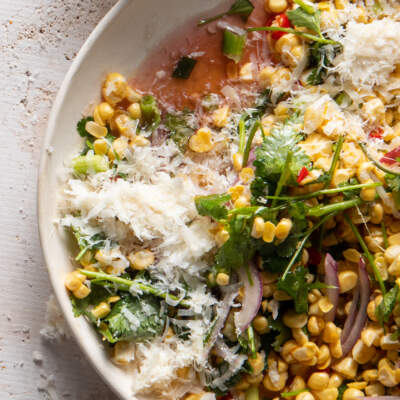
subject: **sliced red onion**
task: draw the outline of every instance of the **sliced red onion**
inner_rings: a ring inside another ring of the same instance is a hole
[[[351,330],[347,337],[342,344],[343,356],[347,355],[359,338],[362,330],[365,324],[367,316],[367,308],[369,300],[370,294],[370,285],[369,278],[365,262],[363,257],[360,257],[359,266],[359,274],[360,296],[360,305]]]
[[[325,321],[334,321],[339,300],[339,296],[340,290],[339,285],[338,274],[337,263],[331,255],[327,252],[325,259],[324,265],[325,273],[325,284],[328,286],[333,286],[326,289],[328,300],[333,304],[333,308],[325,315]]]
[[[342,344],[348,336],[353,326],[355,318],[357,314],[357,309],[359,298],[360,292],[360,288],[358,284],[354,292],[353,297],[352,303],[350,307],[349,313],[345,321],[343,329],[341,335],[342,341],[341,339]]]
[[[252,285],[250,282],[246,267],[243,267],[238,271],[239,279],[243,283],[244,291],[242,306],[241,310],[235,313],[234,318],[236,329],[238,336],[246,330],[258,312],[262,299],[262,282],[260,273],[253,264],[249,264],[249,269],[252,281]]]

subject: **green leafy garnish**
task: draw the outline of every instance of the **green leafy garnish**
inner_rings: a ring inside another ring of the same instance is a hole
[[[320,22],[320,11],[313,9],[313,7],[307,6],[307,11],[301,6],[293,10],[287,11],[287,16],[293,26],[298,27],[303,27],[308,29],[314,32],[321,38],[323,37],[321,33]],[[309,12],[312,8],[313,12]]]
[[[193,134],[195,130],[190,126],[188,121],[192,114],[188,112],[184,112],[179,114],[167,114],[165,121],[165,126],[170,132],[170,136],[171,138],[183,154],[186,150],[190,138]]]
[[[338,395],[337,400],[341,400],[343,399],[343,395],[346,389],[347,389],[347,385],[346,383],[342,383],[339,387],[338,390]]]
[[[325,44],[318,42],[314,42],[310,47],[309,58],[308,62],[310,68],[312,68],[311,72],[307,78],[307,83],[311,85],[318,85],[324,82],[328,74],[328,69],[332,64],[333,60],[337,54],[340,48],[339,46],[332,46],[332,44]]]
[[[227,15],[240,15],[245,22],[253,11],[254,9],[253,4],[248,0],[236,0],[227,12],[222,13],[210,18],[205,19],[201,19],[198,23],[199,26],[212,22],[223,17]]]
[[[261,345],[264,351],[268,354],[271,349],[278,351],[285,342],[291,338],[291,332],[289,328],[285,325],[284,325],[279,316],[274,320],[271,315],[268,318],[268,326],[270,331],[266,334],[261,336],[260,341],[261,339]]]
[[[385,176],[385,180],[387,184],[389,189],[391,190],[395,205],[397,209],[400,209],[400,175],[386,174]]]
[[[104,233],[98,233],[91,236],[82,234],[81,230],[73,226],[71,229],[77,241],[80,251],[78,255],[76,256],[75,260],[78,261],[82,258],[87,251],[92,250],[97,250],[104,247],[106,243],[106,238]]]
[[[217,220],[221,220],[226,219],[228,211],[225,205],[231,198],[230,194],[217,194],[213,195],[197,197],[195,199],[195,203],[198,213],[203,216],[209,216]]]
[[[82,137],[87,137],[85,138],[93,139],[93,136],[86,130],[86,126],[87,122],[89,122],[94,121],[93,117],[92,117],[88,116],[90,117],[85,117],[80,120],[77,124],[77,130],[78,134]]]
[[[232,30],[232,29],[227,28],[224,30],[223,43],[223,52],[225,56],[231,59],[237,63],[241,60],[244,50],[246,43],[247,35],[246,30],[242,32],[238,30],[238,32]]]
[[[178,62],[173,72],[172,76],[175,78],[184,79],[188,79],[190,76],[197,62],[197,60],[187,56],[183,56]]]
[[[345,108],[350,106],[353,102],[353,101],[349,95],[344,91],[339,92],[334,98],[335,101],[340,107]]]
[[[376,308],[375,315],[378,320],[382,325],[388,321],[391,314],[396,304],[398,298],[399,292],[399,287],[396,283],[395,286],[391,289],[385,294],[384,293],[383,299],[380,304]]]
[[[301,389],[289,392],[280,393],[280,397],[281,396],[285,398],[286,397],[292,397],[296,396],[301,393],[309,391],[308,387],[303,389]]]
[[[166,318],[165,313],[161,313],[160,303],[155,297],[143,295],[138,298],[127,293],[123,293],[120,300],[114,305],[110,313],[100,324],[100,331],[107,334],[104,335],[110,343],[114,343],[123,340],[127,341],[142,342],[161,335],[164,329]]]
[[[153,130],[157,128],[160,123],[161,119],[161,112],[158,106],[155,98],[151,95],[146,95],[141,98],[140,104],[142,115],[143,121],[148,129]]]
[[[260,177],[265,180],[272,182],[278,182],[281,175],[284,169],[286,160],[289,152],[293,153],[289,169],[288,184],[296,184],[296,179],[302,167],[308,167],[309,170],[311,165],[309,158],[296,143],[302,140],[302,136],[298,131],[292,118],[277,126],[272,129],[270,135],[264,137],[263,144],[256,149],[256,159],[253,164],[256,168],[256,176]]]

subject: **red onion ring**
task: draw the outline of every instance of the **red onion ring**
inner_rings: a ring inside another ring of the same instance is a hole
[[[239,335],[245,331],[251,323],[254,318],[257,314],[262,300],[262,282],[260,274],[253,264],[249,264],[249,269],[253,283],[251,286],[246,268],[244,266],[238,271],[239,279],[243,283],[244,291],[242,306],[241,310],[235,313],[234,318],[237,334]]]
[[[367,308],[369,300],[370,294],[370,285],[369,278],[365,262],[363,257],[360,257],[359,266],[359,274],[360,296],[360,305],[356,316],[354,322],[353,326],[348,336],[344,340],[342,343],[343,356],[347,355],[359,338],[362,330],[365,324],[367,317]]]
[[[328,286],[333,286],[326,289],[327,296],[329,300],[333,305],[333,307],[325,316],[325,321],[329,322],[330,321],[334,321],[339,300],[339,294],[340,292],[338,276],[338,270],[337,263],[328,252],[325,257],[324,267],[325,271],[325,284]]]
[[[353,326],[355,318],[357,314],[357,308],[359,299],[360,291],[360,290],[359,283],[354,291],[352,303],[350,307],[349,313],[345,321],[343,329],[341,334],[342,340],[342,344],[344,341],[343,337],[344,338],[348,337],[349,334]]]

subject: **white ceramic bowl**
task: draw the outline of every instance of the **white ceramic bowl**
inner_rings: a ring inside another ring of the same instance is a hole
[[[101,82],[107,72],[117,71],[128,77],[132,76],[136,67],[163,38],[190,17],[208,10],[222,2],[218,0],[120,0],[99,24],[84,45],[72,65],[61,87],[52,110],[43,146],[38,183],[38,217],[41,242],[52,285],[66,319],[78,343],[97,371],[121,399],[131,399],[131,378],[128,373],[112,364],[108,354],[98,335],[83,318],[74,318],[69,298],[64,286],[64,277],[72,268],[70,245],[67,234],[56,227],[55,222],[58,216],[57,201],[60,191],[59,173],[68,154],[79,148],[81,141],[76,132],[76,122],[81,118],[82,112],[91,102],[99,100]]]

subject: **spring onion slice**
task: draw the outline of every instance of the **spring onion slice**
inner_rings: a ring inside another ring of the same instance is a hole
[[[245,30],[239,29],[226,28],[224,31],[223,42],[223,52],[225,56],[231,59],[237,63],[241,60],[244,50],[246,44],[247,34]]]

